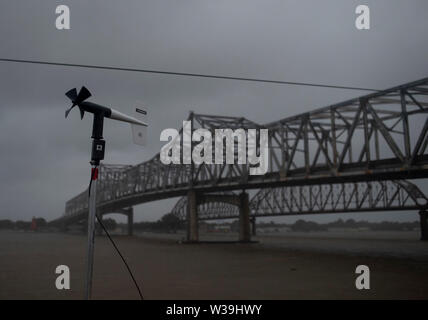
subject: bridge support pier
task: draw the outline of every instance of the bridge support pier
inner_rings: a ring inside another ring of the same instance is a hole
[[[61,232],[66,232],[67,230],[67,226],[65,222],[64,222],[60,224],[59,228]]]
[[[242,192],[239,196],[240,201],[239,210],[239,241],[243,242],[247,242],[251,241],[250,224],[250,218],[249,213],[250,215],[249,204],[249,197],[248,193],[244,192]]]
[[[197,200],[197,196],[195,191],[193,190],[189,190],[187,196],[187,219],[188,223],[187,228],[187,241],[191,242],[195,242],[199,241],[198,227],[198,223]]]
[[[250,220],[251,222],[251,226],[252,236],[256,236],[256,217],[253,216]]]
[[[133,234],[133,215],[134,217],[133,207],[131,207],[128,209],[127,218],[128,236],[132,236]]]
[[[420,239],[424,241],[428,241],[428,211],[423,210],[419,212],[420,217],[420,221],[421,237]]]

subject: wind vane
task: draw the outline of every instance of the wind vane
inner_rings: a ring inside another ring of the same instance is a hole
[[[92,141],[91,166],[92,164],[91,175],[91,182],[89,188],[89,204],[88,227],[88,247],[87,266],[86,289],[86,299],[90,299],[92,288],[93,260],[94,254],[94,239],[95,229],[96,207],[96,184],[98,176],[98,168],[100,161],[104,159],[105,149],[105,141],[103,138],[103,128],[104,118],[107,118],[130,123],[131,125],[134,143],[141,145],[145,145],[146,130],[147,124],[142,121],[124,114],[114,109],[93,103],[85,100],[92,96],[89,90],[83,86],[79,92],[74,88],[68,91],[65,95],[72,101],[72,105],[65,113],[66,119],[72,109],[76,106],[78,106],[82,120],[86,111],[93,114]],[[146,111],[139,109],[135,111],[141,115],[146,115]]]

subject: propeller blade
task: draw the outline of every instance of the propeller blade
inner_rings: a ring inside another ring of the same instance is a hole
[[[85,114],[83,109],[81,108],[79,108],[81,117],[81,121],[83,119],[84,115]]]
[[[74,108],[75,104],[73,104],[69,109],[65,111],[65,118],[67,118],[69,113],[70,113],[70,111]]]
[[[64,94],[71,100],[74,102],[76,100],[77,96],[77,92],[76,88],[74,88],[70,90]]]
[[[91,96],[91,94],[87,88],[83,86],[77,95],[77,93],[76,87],[70,90],[65,94],[73,103],[73,104],[65,113],[65,118],[67,118],[70,112],[73,108],[74,106],[78,105]],[[83,119],[84,115],[84,111],[79,105],[81,119]]]
[[[77,96],[77,103],[81,103],[82,102],[90,97],[91,97],[91,93],[89,91],[86,87],[82,86],[81,90],[80,90],[78,95]]]

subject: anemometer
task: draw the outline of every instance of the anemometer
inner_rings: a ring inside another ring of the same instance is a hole
[[[145,144],[147,124],[133,117],[128,116],[114,109],[93,103],[85,100],[92,96],[88,89],[83,86],[79,92],[74,88],[68,91],[65,95],[72,101],[72,105],[65,113],[66,119],[72,109],[76,106],[78,106],[82,120],[86,112],[93,113],[92,142],[92,146],[91,159],[90,163],[92,167],[91,172],[91,178],[89,188],[89,203],[88,226],[88,241],[87,264],[86,287],[85,296],[86,300],[91,298],[92,288],[93,265],[94,251],[95,224],[96,214],[96,190],[98,175],[98,169],[100,161],[104,159],[105,151],[105,141],[103,137],[103,130],[104,118],[109,118],[115,120],[131,123],[131,125],[134,143],[141,145]],[[135,110],[141,115],[146,115],[146,111],[139,109]]]

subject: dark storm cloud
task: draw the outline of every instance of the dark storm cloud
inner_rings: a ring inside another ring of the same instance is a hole
[[[71,31],[57,31],[54,26],[56,1],[9,1],[2,1],[0,13],[0,57],[48,60],[63,62],[157,69],[175,71],[254,77],[380,88],[384,88],[424,77],[428,68],[428,44],[424,41],[428,23],[426,17],[427,1],[366,1],[372,12],[372,28],[369,32],[357,31],[354,26],[354,10],[360,1],[237,1],[117,1],[61,1],[71,8]],[[250,83],[224,80],[203,79],[122,72],[7,63],[0,62],[0,147],[1,152],[0,188],[1,217],[25,220],[36,214],[53,219],[63,212],[64,202],[87,186],[91,116],[81,121],[75,109],[66,121],[63,113],[69,104],[63,93],[73,87],[87,86],[93,93],[93,100],[130,114],[141,101],[149,110],[151,124],[149,146],[143,149],[132,144],[128,125],[112,122],[106,122],[107,163],[138,163],[150,158],[160,149],[159,134],[163,128],[179,126],[190,110],[201,113],[244,116],[257,122],[264,123],[356,96],[359,92]],[[143,205],[137,219],[155,219],[169,210],[174,200]]]

